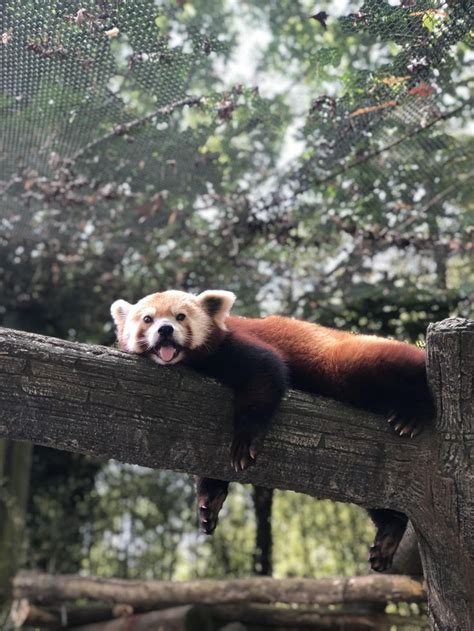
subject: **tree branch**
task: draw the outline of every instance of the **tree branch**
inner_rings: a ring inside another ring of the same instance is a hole
[[[160,116],[168,116],[176,110],[188,106],[193,107],[199,105],[202,101],[202,97],[188,97],[161,107],[142,117],[134,119],[128,122],[117,125],[110,131],[95,139],[88,143],[83,147],[74,153],[68,160],[73,162],[81,157],[91,149],[104,142],[116,136],[120,136],[133,130]]]

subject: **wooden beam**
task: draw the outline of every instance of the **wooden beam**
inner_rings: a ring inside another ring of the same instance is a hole
[[[433,629],[438,631],[474,629],[474,322],[461,319],[450,319],[428,327],[428,376],[438,412],[433,433],[431,458],[420,460],[418,480],[411,490],[411,501],[408,507],[418,538],[424,571],[428,584],[428,603]]]
[[[428,430],[414,440],[402,439],[393,433],[384,418],[326,399],[290,390],[265,441],[264,448],[255,465],[242,473],[236,473],[230,465],[232,397],[228,389],[183,367],[159,367],[146,359],[98,346],[89,346],[7,329],[0,329],[0,436],[129,463],[257,484],[271,488],[291,489],[318,497],[356,503],[368,507],[382,506],[402,510],[408,505],[412,486],[418,479],[418,462],[430,459],[432,436]]]

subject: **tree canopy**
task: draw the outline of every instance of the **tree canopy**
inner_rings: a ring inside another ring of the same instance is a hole
[[[55,322],[63,336],[101,339],[107,331],[107,304],[121,293],[133,299],[153,290],[177,287],[193,290],[217,285],[237,290],[240,312],[279,311],[316,320],[417,338],[427,322],[453,311],[466,313],[472,282],[467,258],[472,254],[472,229],[467,210],[472,202],[472,136],[468,133],[469,73],[466,61],[472,42],[472,18],[467,1],[406,0],[402,2],[365,1],[351,14],[349,5],[301,1],[244,3],[189,1],[49,1],[45,3],[6,1],[1,7],[2,57],[1,101],[2,171],[0,286],[4,299],[1,317],[6,324],[22,315],[26,328],[34,328],[34,321]]]

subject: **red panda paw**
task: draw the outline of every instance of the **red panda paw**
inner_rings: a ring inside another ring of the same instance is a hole
[[[197,495],[198,507],[199,525],[201,532],[208,535],[212,534],[217,526],[219,513],[223,505],[227,495],[227,485],[223,488],[216,488],[203,490]]]
[[[388,570],[392,565],[393,559],[405,532],[406,524],[406,517],[400,518],[396,516],[386,520],[378,528],[374,543],[369,552],[369,561],[371,569],[378,572],[382,572]]]
[[[374,571],[378,572],[382,572],[387,570],[391,567],[393,560],[393,556],[396,549],[391,553],[387,552],[387,550],[379,543],[375,543],[370,549],[369,556],[369,560],[370,568]]]
[[[233,441],[231,449],[231,465],[236,472],[243,471],[251,465],[256,459],[262,444],[263,436],[256,435],[247,431],[241,431],[236,434]]]
[[[394,412],[389,416],[388,421],[396,433],[403,437],[413,438],[421,432],[423,428],[419,421],[412,416],[397,412]]]

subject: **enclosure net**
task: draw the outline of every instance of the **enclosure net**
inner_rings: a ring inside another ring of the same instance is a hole
[[[36,265],[48,253],[49,278],[102,256],[102,272],[117,277],[126,261],[129,275],[138,269],[169,274],[171,267],[157,265],[172,253],[174,260],[172,284],[195,286],[206,276],[205,265],[222,246],[230,261],[248,263],[252,247],[318,248],[319,253],[336,234],[352,239],[362,230],[357,217],[364,217],[363,240],[382,240],[386,247],[414,247],[420,252],[442,246],[448,254],[469,252],[471,236],[467,212],[472,174],[472,136],[469,124],[469,62],[472,58],[473,3],[467,0],[435,1],[421,0],[348,2],[266,1],[143,0],[4,0],[0,7],[1,102],[0,198],[1,280],[4,293],[16,283],[7,268]],[[23,299],[31,300],[36,288],[25,285]],[[443,225],[431,219],[442,205]]]

